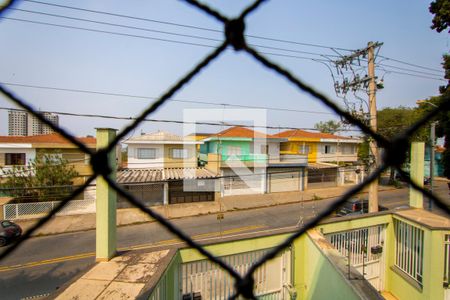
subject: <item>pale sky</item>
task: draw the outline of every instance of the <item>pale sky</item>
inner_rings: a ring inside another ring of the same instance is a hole
[[[0,82],[17,84],[149,97],[148,99],[21,87],[6,85],[13,91],[41,110],[129,117],[135,116],[185,74],[214,48],[156,40],[154,38],[215,46],[221,42],[151,32],[147,30],[157,30],[222,40],[221,33],[45,5],[28,1],[21,1],[14,7],[23,10],[67,16],[148,29],[139,30],[14,10],[9,11],[4,17],[149,37],[141,38],[44,25],[0,18]],[[364,48],[370,40],[383,42],[379,55],[433,69],[437,71],[414,67],[378,57],[376,62],[390,66],[383,69],[442,79],[441,58],[449,49],[448,33],[439,34],[430,29],[432,16],[428,11],[429,1],[408,0],[390,1],[316,1],[280,0],[267,2],[247,19],[246,34],[347,49]],[[289,82],[263,67],[247,55],[229,50],[173,97],[179,99],[232,104],[286,108],[311,112],[266,111],[268,125],[310,128],[319,121],[338,118],[316,100],[294,88]],[[221,30],[221,24],[183,1],[120,1],[116,0],[100,1],[44,1],[50,3],[212,29]],[[307,59],[267,55],[267,57],[293,72],[298,77],[341,104],[343,100],[335,96],[330,70],[323,64],[313,60],[331,58],[337,54],[332,49],[248,38],[249,44],[281,48],[286,50],[263,49],[259,51],[299,56]],[[377,76],[384,77],[384,89],[379,91],[377,97],[378,108],[398,106],[415,106],[416,100],[438,95],[438,87],[444,82],[433,79],[385,72],[380,65],[376,71]],[[60,125],[77,135],[94,134],[96,127],[122,128],[127,122],[107,119],[60,116]],[[169,102],[149,118],[175,120],[181,120],[184,108],[219,109],[225,106]],[[227,16],[237,15],[250,1],[207,1]],[[181,124],[154,123],[146,122],[133,133],[167,130],[180,134],[184,131]],[[0,135],[7,135],[7,112],[0,109]],[[226,128],[208,126],[198,128],[202,131],[216,132]],[[0,107],[14,107],[11,103],[0,97]],[[350,54],[339,49],[339,54]]]

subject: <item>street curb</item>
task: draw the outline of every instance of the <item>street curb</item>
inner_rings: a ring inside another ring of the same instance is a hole
[[[249,207],[239,208],[229,208],[225,210],[221,210],[214,212],[201,213],[194,215],[171,217],[165,218],[169,220],[173,220],[192,217],[196,217],[209,215],[213,215],[218,213],[222,213],[244,211],[265,208],[282,205],[286,205],[305,202],[309,203],[309,202],[325,200],[338,197],[343,194],[337,194],[339,195],[323,196],[316,196],[322,199],[305,199],[297,201],[280,202],[270,203],[268,204]],[[31,238],[58,235],[72,233],[85,232],[95,230],[95,227],[76,230],[70,230],[61,232],[47,233],[39,233],[31,235]],[[156,220],[152,219],[151,220],[134,222],[125,224],[121,224],[117,225],[118,228],[123,227],[143,224],[157,222]],[[391,191],[396,190],[400,190],[404,188],[397,188],[394,187],[390,188],[379,190],[379,192]],[[368,194],[368,191],[362,191],[355,195]],[[222,201],[221,207],[224,208],[223,199],[222,197],[218,202]],[[38,219],[27,219],[30,220],[39,220]],[[21,225],[20,222],[16,222],[17,224]]]

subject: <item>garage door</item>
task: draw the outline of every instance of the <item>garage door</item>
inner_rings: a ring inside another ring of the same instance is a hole
[[[291,172],[275,174],[269,174],[269,192],[278,192],[295,191],[299,191],[301,186],[300,172]]]
[[[337,168],[331,168],[329,169],[308,169],[308,189],[319,188],[332,187],[337,186]]]

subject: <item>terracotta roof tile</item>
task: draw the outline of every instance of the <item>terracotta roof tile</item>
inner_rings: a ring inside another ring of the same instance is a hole
[[[252,138],[279,138],[277,137],[272,135],[266,134],[256,131],[243,127],[235,126],[220,132],[214,135],[209,136],[212,137],[233,137]]]
[[[281,132],[277,134],[275,134],[272,136],[283,138],[290,138],[288,137],[297,138],[314,138],[335,139],[352,139],[348,137],[339,136],[331,134],[325,133],[310,132],[298,129],[293,129],[295,130],[289,130]]]
[[[44,135],[26,136],[0,136],[0,143],[22,143],[41,144],[39,143],[46,144],[50,143],[53,144],[72,144],[70,142],[60,135],[56,133]],[[76,137],[76,139],[87,145],[96,145],[96,137]]]

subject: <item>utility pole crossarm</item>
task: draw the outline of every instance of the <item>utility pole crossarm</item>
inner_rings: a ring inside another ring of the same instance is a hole
[[[377,130],[377,117],[376,96],[377,86],[376,82],[377,78],[375,74],[375,50],[384,44],[380,42],[369,42],[365,48],[357,50],[350,54],[345,56],[341,56],[338,60],[332,62],[343,77],[342,82],[335,81],[334,84],[335,90],[337,95],[341,94],[346,102],[349,112],[352,113],[352,109],[347,102],[346,96],[349,91],[353,92],[356,98],[356,92],[363,90],[368,93],[369,98],[368,105],[368,110],[369,120],[367,120],[371,128],[375,133]],[[369,212],[374,212],[378,211],[378,179],[373,181],[369,187]],[[373,157],[372,172],[380,163],[380,158],[376,141],[374,139],[370,139],[370,149]],[[361,64],[361,57],[365,62],[367,58],[367,73],[363,75],[356,74],[352,66],[357,59],[359,67]],[[352,71],[352,78],[348,79],[343,69]],[[366,114],[361,105],[361,112],[362,118],[365,118]]]

